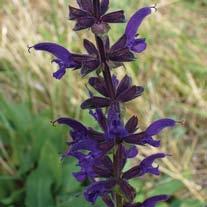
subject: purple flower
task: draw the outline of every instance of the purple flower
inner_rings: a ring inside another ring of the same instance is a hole
[[[75,69],[73,70],[81,69],[81,75],[84,76],[93,71],[97,69],[100,65],[99,54],[96,48],[93,43],[88,40],[84,39],[84,46],[88,54],[78,54],[72,53],[64,47],[55,43],[48,42],[44,42],[36,44],[30,47],[28,47],[29,52],[31,48],[34,48],[35,50],[39,50],[51,53],[56,58],[52,60],[52,64],[54,62],[59,65],[59,69],[52,75],[57,79],[61,79],[66,72],[67,67],[68,68]]]
[[[160,174],[159,167],[153,167],[152,165],[155,159],[161,158],[165,158],[163,157],[167,156],[163,153],[156,153],[158,154],[154,154],[147,157],[142,161],[141,162],[139,165],[132,168],[124,173],[123,176],[124,179],[130,179],[136,177],[142,176],[147,173],[153,174],[154,175],[158,175]]]
[[[84,153],[76,152],[72,152],[69,154],[77,159],[78,159],[78,166],[80,166],[80,171],[78,172],[74,172],[73,175],[77,180],[77,181],[82,182],[86,179],[88,179],[92,181],[95,179],[93,178],[97,176],[97,175],[93,168],[93,167],[96,162],[96,160],[100,155],[96,153],[91,153],[91,152],[86,155],[82,154]]]
[[[93,3],[92,0],[77,0],[78,6],[79,4],[79,8],[80,9],[69,6],[69,19],[71,20],[75,20],[76,22],[75,26],[73,30],[77,31],[80,30],[92,27],[92,30],[95,30],[99,32],[97,33],[103,33],[107,32],[109,28],[108,23],[121,23],[125,22],[125,19],[123,10],[112,12],[106,14],[107,11],[109,6],[109,0],[102,0],[99,6],[99,1],[97,6],[99,7],[94,11]]]
[[[145,50],[146,46],[145,39],[143,38],[137,38],[136,40],[137,33],[137,29],[138,31],[139,27],[146,16],[147,16],[156,8],[154,7],[145,7],[138,10],[138,11],[134,13],[128,22],[125,30],[125,34],[127,39],[127,44],[131,51],[132,50],[134,52],[139,53]]]
[[[51,61],[54,62],[58,64],[59,68],[53,75],[56,79],[61,79],[62,77],[65,73],[67,68],[76,68],[79,66],[74,62],[72,54],[67,49],[62,46],[55,43],[47,42],[42,42],[44,43],[39,43],[33,46],[29,47],[28,48],[29,52],[31,48],[34,48],[35,50],[39,50],[48,52],[55,56],[56,58]]]
[[[110,179],[108,180],[95,182],[93,183],[88,187],[86,189],[84,193],[85,199],[90,202],[92,203],[96,203],[95,202],[98,196],[103,196],[109,194],[111,192],[112,192],[113,187],[115,186],[116,182],[114,179]]]
[[[158,196],[154,196],[147,199],[143,202],[142,203],[128,204],[123,207],[155,207],[155,206],[158,202],[165,201],[169,199],[169,196],[165,195],[156,195]]]
[[[70,118],[63,117],[54,121],[53,123],[57,123],[62,124],[69,126],[72,130],[70,132],[71,138],[72,136],[73,141],[68,143],[70,147],[66,154],[66,156],[70,156],[72,152],[73,153],[77,151],[86,150],[90,151],[94,153],[99,152],[98,143],[104,141],[104,134],[91,129],[89,129],[79,122],[75,120]]]
[[[124,141],[131,144],[143,145],[148,144],[155,147],[159,147],[160,145],[160,140],[155,140],[151,137],[158,134],[165,128],[168,127],[174,127],[176,123],[177,122],[173,120],[168,118],[164,118],[166,119],[161,119],[154,122],[143,132],[137,133],[133,133],[124,138]],[[135,131],[136,127],[136,124],[135,127],[131,127],[130,130],[131,131]],[[129,129],[129,126],[128,127]]]

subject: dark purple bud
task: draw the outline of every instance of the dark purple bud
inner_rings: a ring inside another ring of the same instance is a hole
[[[166,119],[161,119],[153,122],[146,130],[146,133],[150,136],[156,135],[160,133],[164,128],[169,127],[174,127],[176,125],[176,121],[173,120],[168,118],[164,118]]]
[[[142,176],[147,173],[149,173],[155,175],[160,175],[159,166],[157,167],[153,167],[152,165],[155,159],[162,158],[164,158],[166,155],[163,153],[156,153],[158,154],[154,154],[147,157],[142,161],[141,162],[139,165],[132,168],[123,174],[123,178],[126,179],[130,179],[136,177]]]
[[[142,94],[144,90],[144,88],[140,86],[133,86],[124,91],[120,94],[119,95],[117,98],[117,100],[121,101],[122,102],[127,102],[133,99],[134,99]]]
[[[95,18],[91,16],[84,16],[86,17],[81,17],[76,19],[76,23],[74,28],[72,29],[75,31],[77,31],[91,27],[95,22]]]
[[[81,104],[81,108],[84,109],[92,109],[105,107],[109,106],[111,102],[110,103],[110,99],[99,97],[94,96],[94,97],[88,99]]]
[[[84,193],[85,199],[90,202],[94,204],[98,197],[99,196],[103,196],[111,192],[112,192],[112,190],[116,183],[116,181],[112,179],[111,179],[104,181],[100,181],[93,183],[88,187],[86,189]]]
[[[127,158],[131,159],[129,158],[133,158],[137,156],[138,152],[138,150],[136,146],[134,146],[130,147],[126,152],[127,156]]]
[[[101,94],[106,97],[110,97],[109,96],[106,86],[104,79],[101,77],[91,77],[89,80],[89,84]]]
[[[52,122],[54,125],[57,121],[58,124],[64,124],[68,126],[77,131],[87,133],[87,129],[84,125],[77,121],[73,119],[65,117],[62,117]]]
[[[138,122],[138,118],[136,116],[132,116],[127,122],[125,125],[126,130],[127,128],[128,133],[134,133],[137,129]]]
[[[102,16],[101,20],[104,22],[111,23],[124,23],[125,21],[124,11],[122,10],[118,11],[117,11],[109,13],[103,16]]]
[[[90,14],[87,12],[83,10],[78,9],[71,6],[69,6],[69,20],[73,20],[77,19],[81,17],[89,16]]]
[[[77,0],[77,2],[79,6],[82,10],[89,11],[87,12],[93,13],[93,5],[92,0]]]
[[[132,79],[127,75],[126,74],[122,80],[121,80],[119,84],[116,92],[116,96],[118,96],[125,91],[130,88],[130,87],[132,83]]]
[[[121,190],[125,198],[126,198],[127,202],[132,202],[134,199],[136,195],[136,192],[134,188],[125,180],[121,180],[123,179],[119,180],[119,183],[118,181]]]
[[[92,42],[86,39],[84,39],[84,46],[89,55],[93,55],[94,54],[98,56],[99,52],[98,54],[98,51],[95,46]]]

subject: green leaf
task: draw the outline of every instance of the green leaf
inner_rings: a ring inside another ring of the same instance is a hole
[[[51,186],[53,181],[51,177],[52,176],[48,176],[45,171],[40,170],[36,170],[29,176],[26,185],[26,199],[25,201],[26,207],[53,207],[55,206],[54,203],[52,196],[51,190]]]
[[[183,183],[181,181],[177,180],[173,180],[170,178],[166,178],[168,179],[165,179],[158,183],[156,187],[152,188],[154,189],[152,190],[148,193],[148,196],[152,196],[156,195],[163,194],[171,195],[180,190],[184,187]]]

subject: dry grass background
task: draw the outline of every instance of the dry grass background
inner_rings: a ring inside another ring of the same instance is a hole
[[[207,201],[207,126],[207,35],[207,18],[205,1],[174,1],[168,0],[152,1],[148,0],[132,1],[124,1],[112,0],[113,7],[126,9],[126,14],[128,18],[133,10],[139,6],[157,4],[158,12],[151,15],[144,23],[139,33],[147,38],[148,44],[148,49],[138,57],[138,61],[127,65],[125,69],[119,69],[115,72],[121,77],[126,71],[132,76],[135,83],[145,86],[146,90],[144,96],[129,104],[126,110],[127,115],[138,114],[141,127],[146,126],[151,120],[165,116],[172,117],[185,122],[184,126],[179,126],[171,132],[170,130],[162,134],[162,150],[173,155],[161,163],[160,168],[164,174],[168,175],[173,179],[180,180],[186,187],[175,195],[182,199],[189,198],[195,198],[201,201]],[[73,4],[75,1],[53,0],[42,1],[38,0],[10,0],[1,3],[0,20],[1,31],[0,64],[0,89],[6,98],[11,101],[24,102],[29,102],[33,111],[38,112],[47,108],[53,108],[53,118],[65,114],[70,114],[83,120],[84,118],[78,106],[86,96],[84,86],[86,79],[80,78],[77,72],[68,72],[62,81],[53,80],[51,74],[55,69],[55,65],[50,65],[50,56],[41,53],[27,52],[27,45],[47,40],[60,43],[77,52],[82,51],[81,38],[89,37],[90,33],[86,31],[75,33],[72,30],[73,23],[67,21],[67,4]],[[124,27],[112,26],[111,36],[114,41],[119,37]],[[150,154],[155,149],[143,148],[142,155]],[[152,186],[146,185],[146,190]]]

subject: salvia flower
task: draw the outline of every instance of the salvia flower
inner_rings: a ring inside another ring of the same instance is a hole
[[[157,176],[160,175],[159,165],[154,165],[155,162],[166,157],[168,153],[156,153],[146,157],[133,167],[125,169],[127,161],[139,155],[139,151],[137,147],[142,146],[160,147],[161,141],[155,138],[164,129],[175,126],[177,122],[170,118],[159,119],[153,122],[144,130],[140,129],[138,118],[134,115],[125,121],[123,110],[125,103],[133,100],[143,94],[144,90],[144,86],[137,86],[132,84],[132,79],[127,75],[120,79],[112,73],[114,68],[121,67],[124,63],[136,60],[135,53],[143,52],[146,48],[146,43],[144,38],[140,38],[137,32],[144,19],[151,14],[155,7],[145,7],[138,10],[133,14],[127,23],[125,30],[119,39],[110,45],[110,39],[108,33],[110,23],[121,23],[125,22],[124,12],[121,10],[113,12],[108,12],[109,8],[109,0],[77,0],[78,8],[69,6],[69,19],[76,21],[74,31],[90,28],[95,36],[95,43],[87,39],[83,39],[83,45],[85,49],[86,53],[82,54],[72,52],[64,47],[58,44],[50,42],[44,42],[36,44],[28,48],[50,53],[55,58],[51,61],[58,65],[58,70],[52,75],[57,79],[61,79],[65,74],[67,69],[74,70],[79,70],[82,77],[92,72],[97,71],[96,75],[90,76],[86,87],[89,93],[89,97],[81,103],[81,108],[89,110],[89,114],[97,123],[96,129],[90,127],[78,121],[68,117],[61,117],[51,123],[57,123],[69,127],[69,133],[70,139],[67,144],[67,149],[63,156],[76,158],[78,169],[72,174],[78,182],[82,182],[87,181],[89,184],[84,191],[84,196],[87,202],[94,204],[98,198],[102,199],[106,206],[111,207],[154,207],[158,202],[165,201],[169,198],[167,195],[158,195],[148,198],[142,202],[135,203],[136,191],[134,187],[128,181],[149,174]]]

